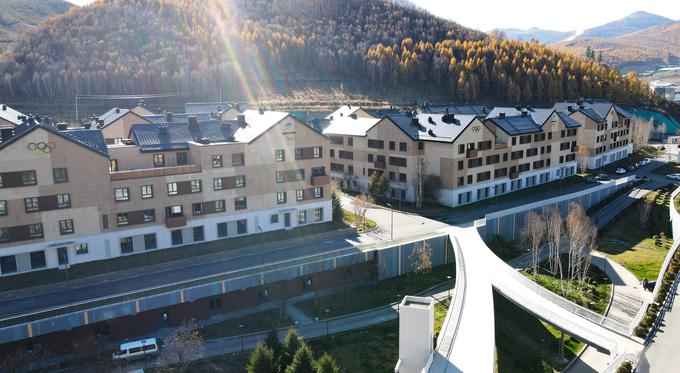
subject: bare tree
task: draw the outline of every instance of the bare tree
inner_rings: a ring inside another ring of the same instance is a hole
[[[536,213],[531,210],[527,215],[523,232],[522,231],[523,240],[529,245],[531,257],[530,264],[531,269],[534,276],[538,274],[541,247],[544,240],[546,229],[546,221]]]
[[[643,145],[647,144],[653,129],[653,123],[651,119],[648,121],[644,121],[640,120],[635,122],[631,129],[631,139],[635,151],[639,150]]]
[[[367,211],[370,206],[374,202],[372,197],[367,194],[363,193],[354,198],[353,202],[353,206],[355,217],[357,221],[356,222],[357,227],[361,227],[365,228],[365,215]]]
[[[641,199],[640,199],[637,206],[638,208],[640,227],[643,229],[645,229],[650,216],[650,214],[652,206],[651,202],[643,198]]]
[[[416,208],[421,208],[425,190],[425,185],[427,165],[427,161],[425,161],[423,157],[417,157],[414,173],[414,182],[416,197]]]
[[[174,366],[181,370],[185,368],[188,364],[199,352],[203,342],[203,338],[194,321],[184,321],[179,328],[168,337],[162,351],[162,358],[166,364]]]
[[[590,256],[589,250],[596,236],[596,230],[593,223],[582,208],[578,203],[572,202],[569,209],[569,213],[566,220],[566,230],[569,250],[568,287],[570,291],[574,281],[582,282],[585,276],[584,268]]]
[[[577,160],[577,164],[582,174],[586,171],[587,167],[587,162],[589,154],[587,147],[583,146],[577,146],[576,153]]]
[[[411,267],[414,273],[424,273],[429,272],[432,268],[432,251],[428,242],[414,244],[413,249],[409,257],[411,263]]]
[[[546,206],[543,210],[546,231],[545,236],[549,251],[549,271],[561,279],[563,278],[562,267],[560,257],[561,240],[563,233],[563,219],[558,209],[553,206]]]

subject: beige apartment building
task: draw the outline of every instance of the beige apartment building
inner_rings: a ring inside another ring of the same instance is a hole
[[[579,159],[580,167],[584,166],[589,169],[596,169],[626,157],[633,152],[633,144],[631,138],[631,126],[635,125],[633,116],[620,107],[606,100],[589,100],[567,101],[555,104],[555,109],[566,113],[581,125],[577,142],[579,147]]]
[[[234,120],[181,123],[137,124],[130,128],[131,142],[107,145],[101,130],[73,129],[61,131],[41,125],[22,125],[0,141],[0,251],[0,274],[5,275],[67,265],[236,236],[292,228],[331,220],[328,170],[330,141],[303,123],[283,112],[248,110]]]
[[[367,189],[370,176],[375,172],[385,173],[390,183],[389,197],[413,202],[416,196],[415,189],[418,164],[424,165],[424,174],[438,176],[441,180],[438,202],[450,206],[457,206],[488,198],[573,175],[576,171],[575,149],[579,124],[567,115],[551,109],[532,109],[498,108],[485,117],[477,114],[455,114],[453,110],[442,109],[443,113],[427,112],[394,114],[378,118],[365,118],[350,116],[334,117],[323,132],[331,139],[331,175],[343,188],[362,191]]]

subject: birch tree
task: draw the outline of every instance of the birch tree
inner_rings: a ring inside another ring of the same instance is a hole
[[[365,215],[368,209],[373,202],[373,198],[365,193],[363,193],[353,199],[353,208],[356,220],[357,227],[365,227]]]
[[[546,206],[543,210],[546,231],[545,236],[549,252],[549,271],[561,279],[563,278],[562,267],[560,257],[561,240],[563,233],[563,220],[559,211],[555,206]]]
[[[427,164],[423,157],[418,157],[416,161],[416,166],[414,172],[414,182],[416,197],[416,208],[421,208],[424,195]]]
[[[531,269],[534,276],[538,275],[541,247],[545,237],[546,227],[546,221],[538,214],[532,211],[527,214],[525,223],[525,227],[522,234],[524,241],[529,245],[531,257],[530,264]]]
[[[648,141],[653,129],[653,125],[652,120],[646,121],[638,120],[632,125],[631,132],[631,139],[635,151],[639,150],[641,146],[645,145]]]
[[[590,248],[593,243],[596,236],[596,230],[592,222],[580,205],[578,203],[572,202],[569,209],[569,213],[566,220],[566,231],[568,242],[569,251],[568,286],[570,291],[574,281],[582,282],[585,277],[584,269],[588,265],[584,262],[589,261],[590,253]]]

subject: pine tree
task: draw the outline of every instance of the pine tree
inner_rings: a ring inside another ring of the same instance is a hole
[[[272,325],[272,329],[269,332],[265,340],[265,346],[271,349],[275,363],[279,363],[281,359],[283,347],[279,339],[277,330],[276,325]]]
[[[333,221],[338,222],[342,222],[343,218],[342,203],[340,199],[337,195],[335,191],[331,194],[332,215]]]
[[[315,365],[312,351],[304,342],[296,352],[294,357],[292,363],[286,368],[285,373],[316,373]]]
[[[340,373],[340,370],[334,358],[326,353],[317,360],[316,367],[316,373]]]
[[[258,344],[251,354],[247,365],[246,369],[248,373],[270,373],[278,371],[275,361],[273,351],[268,347],[258,343]]]
[[[281,356],[280,363],[281,368],[283,369],[292,363],[298,349],[302,346],[303,342],[301,337],[296,330],[291,328],[288,332],[285,338],[283,343]]]

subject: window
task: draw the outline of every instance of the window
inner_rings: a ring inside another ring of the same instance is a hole
[[[175,245],[179,245],[183,244],[183,239],[182,230],[173,230],[175,231],[171,231],[171,241],[173,246]]]
[[[4,242],[9,240],[9,234],[7,228],[0,228],[0,242]]]
[[[192,232],[193,230],[193,240],[194,242],[203,241],[204,239],[204,227],[202,226],[195,226],[197,227],[193,227]]]
[[[246,185],[246,180],[245,175],[237,175],[235,179],[235,187],[238,188],[244,188]]]
[[[323,208],[315,208],[313,211],[314,217],[314,221],[317,222],[322,221],[323,219]]]
[[[343,142],[343,137],[339,136],[330,136],[331,143],[333,144],[337,144],[341,145],[345,142]]]
[[[234,199],[235,205],[235,210],[240,210],[247,209],[247,201],[246,197],[238,197]]]
[[[478,173],[477,176],[477,182],[479,182],[486,181],[490,179],[490,171],[485,171],[487,172]]]
[[[192,211],[193,215],[198,215],[202,214],[202,203],[193,203],[192,206]]]
[[[43,251],[36,251],[29,253],[30,257],[31,269],[35,269],[42,268],[46,267],[46,263],[45,252]]]
[[[178,194],[177,183],[175,182],[170,182],[172,183],[167,183],[167,192],[169,196],[176,195]]]
[[[521,150],[517,151],[513,151],[511,154],[511,159],[514,160],[523,158],[523,151]]]
[[[129,201],[129,188],[127,187],[123,187],[121,188],[116,188],[114,189],[115,201],[119,202],[122,201]]]
[[[424,144],[423,142],[419,142],[418,145],[418,150],[424,150]]]
[[[399,147],[399,151],[406,152],[407,150],[407,143],[405,142],[400,142]]]
[[[201,192],[201,180],[191,180],[190,184],[191,188],[191,193],[197,193]]]
[[[213,188],[215,191],[224,189],[223,188],[223,182],[222,178],[213,178]]]
[[[349,146],[353,146],[353,137],[349,136],[347,138],[347,143]]]
[[[323,195],[323,188],[321,187],[315,187],[313,191],[314,193],[314,198],[321,198]]]
[[[277,214],[273,214],[271,215],[270,216],[270,224],[278,224],[279,220],[279,215]]]
[[[321,158],[322,156],[322,147],[320,146],[316,146],[314,147],[313,148],[313,158]]]
[[[237,234],[245,234],[248,232],[247,225],[247,220],[245,219],[241,219],[236,221],[237,229]]]
[[[531,142],[531,135],[522,135],[524,136],[520,136],[520,144],[526,144]]]
[[[465,153],[465,144],[459,144],[458,149],[458,154],[462,154]]]
[[[7,201],[5,200],[0,200],[0,216],[4,216],[8,214],[7,205]]]
[[[53,168],[53,175],[54,183],[63,183],[68,182],[68,175],[67,168]]]
[[[177,152],[176,155],[176,161],[177,165],[187,165],[188,163],[188,156],[187,152]]]
[[[71,207],[70,200],[70,195],[68,194],[58,194],[57,197],[57,208],[69,208]]]
[[[155,210],[153,209],[146,209],[148,210],[144,210],[143,216],[144,222],[154,222],[155,220]]]
[[[465,179],[464,177],[460,177],[459,176],[457,185],[460,186],[466,185],[465,184]]]
[[[340,150],[338,152],[338,157],[342,159],[351,160],[353,160],[353,152]]]
[[[233,154],[232,155],[232,166],[241,166],[245,165],[244,153],[235,153]]]
[[[395,141],[389,141],[389,150],[394,150],[396,149],[396,145]]]
[[[75,244],[74,246],[76,255],[83,255],[88,253],[88,244],[84,243],[79,243],[81,244]]]
[[[405,183],[406,181],[406,174],[404,173],[400,173],[399,176],[399,182]]]
[[[0,173],[0,188],[3,188],[3,183],[2,176]]]
[[[39,238],[43,237],[43,228],[41,223],[36,223],[38,224],[30,224],[29,227],[29,236],[32,238]]]
[[[389,177],[387,178],[391,181],[395,181],[396,180],[396,176],[395,172],[390,171],[389,173]]]
[[[488,140],[487,141],[483,141],[478,143],[478,150],[486,150],[491,149],[492,142]]]
[[[278,183],[282,183],[286,180],[285,179],[283,171],[276,171],[276,182]]]
[[[500,161],[500,155],[496,154],[497,155],[491,155],[486,157],[486,161],[487,165],[499,163]]]
[[[298,225],[306,224],[306,210],[302,210],[297,212],[297,219]]]
[[[226,237],[228,236],[228,227],[227,223],[218,223],[217,226],[217,234],[219,238]]]
[[[223,167],[223,156],[221,155],[212,155],[212,167],[215,168],[219,168]]]
[[[120,244],[121,254],[125,254],[133,252],[133,242],[132,237],[125,237],[120,239]]]
[[[117,225],[120,226],[128,225],[129,221],[128,213],[118,213],[117,216]]]
[[[144,240],[145,250],[157,249],[157,240],[155,232],[150,234],[145,234],[144,236]]]
[[[296,200],[299,201],[304,199],[304,190],[299,189],[297,190],[296,191]]]
[[[300,160],[304,158],[303,151],[303,149],[301,148],[296,148],[295,151],[295,158],[296,160]]]
[[[506,168],[500,168],[502,169],[498,169],[494,170],[494,178],[499,178],[507,176],[508,172],[508,169]]]
[[[165,165],[164,154],[153,154],[153,163],[154,167],[162,167]]]
[[[287,202],[286,192],[277,192],[277,203],[279,204],[283,204]]]
[[[166,216],[169,218],[178,217],[183,216],[183,210],[182,205],[176,205],[174,206],[166,207]]]
[[[330,157],[335,157],[335,151],[334,149],[330,149],[329,153]]]
[[[118,166],[117,159],[112,159],[110,160],[110,164],[109,166],[110,172],[117,172],[118,170]]]
[[[26,186],[31,185],[36,185],[37,183],[36,172],[32,170],[30,171],[24,171],[22,174],[22,185]]]
[[[284,162],[285,160],[285,150],[281,149],[277,149],[279,150],[275,150],[275,161],[278,162]]]
[[[311,169],[312,176],[324,176],[325,174],[325,167],[315,167]]]
[[[538,154],[538,148],[531,148],[526,150],[526,156],[529,157],[534,156]]]
[[[473,168],[481,166],[483,161],[481,157],[480,158],[476,158],[468,160],[468,168]]]
[[[395,166],[403,167],[407,167],[407,160],[406,158],[396,157],[389,157],[389,164]]]
[[[530,169],[530,164],[528,163],[523,163],[525,164],[520,164],[518,167],[518,171],[521,172],[529,171]]]
[[[384,142],[385,141],[381,140],[368,139],[367,145],[369,148],[384,149]]]
[[[25,210],[26,212],[30,212],[39,211],[39,201],[38,197],[29,197],[31,198],[26,198],[24,199],[25,205]]]
[[[17,271],[16,259],[14,255],[9,255],[11,256],[6,256],[0,257],[0,271],[2,274],[13,273]]]
[[[367,162],[371,163],[374,162],[374,155],[369,153],[367,156]]]
[[[464,161],[460,160],[462,161],[458,161],[458,164],[457,169],[459,170],[463,170],[464,168]]]
[[[153,198],[153,186],[151,185],[142,185],[141,188],[141,193],[142,199],[148,199]]]
[[[305,174],[304,169],[299,169],[295,171],[295,180],[299,181],[304,180],[305,176]]]
[[[216,200],[215,202],[214,200],[215,206],[215,212],[224,212],[225,210],[225,201],[223,200]]]
[[[349,175],[353,175],[354,173],[354,169],[352,165],[348,166],[348,173]]]

